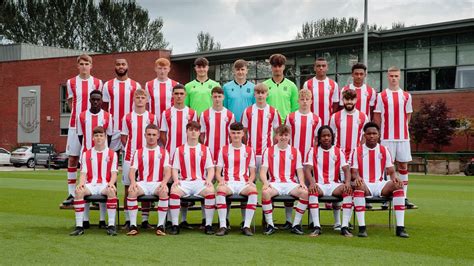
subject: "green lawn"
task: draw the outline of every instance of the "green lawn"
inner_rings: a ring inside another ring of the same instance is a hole
[[[262,236],[261,227],[257,226],[257,233],[252,238],[239,234],[240,210],[232,210],[232,232],[224,237],[208,236],[197,230],[183,231],[177,236],[156,237],[152,231],[142,232],[136,237],[127,237],[122,231],[118,237],[108,237],[104,231],[93,227],[80,237],[67,236],[74,226],[74,212],[57,208],[66,195],[66,173],[62,171],[38,171],[34,172],[0,172],[0,238],[2,254],[1,264],[89,264],[94,261],[110,264],[211,264],[313,264],[317,263],[332,264],[348,263],[353,264],[453,264],[474,265],[474,178],[461,176],[410,176],[409,198],[419,206],[419,210],[409,210],[406,214],[406,228],[411,237],[407,240],[394,237],[394,231],[386,228],[387,217],[385,212],[366,212],[369,237],[365,239],[355,238],[345,239],[328,227],[323,228],[324,233],[318,239],[305,236],[297,236],[282,230],[271,236]],[[333,222],[332,213],[324,211],[321,218],[322,223],[328,225]],[[188,220],[193,223],[200,221],[200,212],[191,212]],[[283,208],[275,212],[275,221],[280,224],[283,219]],[[97,221],[98,213],[93,211],[90,221]],[[261,211],[256,211],[257,224],[261,219]],[[156,213],[152,213],[151,222],[156,223]]]

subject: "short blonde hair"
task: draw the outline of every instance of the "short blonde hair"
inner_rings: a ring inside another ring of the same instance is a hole
[[[92,57],[87,54],[81,54],[81,55],[77,57],[77,63],[81,62],[79,61],[81,60],[86,61],[92,64]]]
[[[312,99],[312,92],[308,89],[301,89],[298,94],[299,99],[304,97],[308,97],[308,98]]]
[[[146,90],[142,89],[137,89],[134,93],[134,98],[138,96],[143,96],[148,97],[148,94]]]
[[[388,68],[388,72],[400,72],[401,71],[400,68],[399,68],[395,66],[392,66]]]
[[[268,87],[263,83],[257,83],[259,84],[255,85],[254,90],[254,92],[268,92]]]

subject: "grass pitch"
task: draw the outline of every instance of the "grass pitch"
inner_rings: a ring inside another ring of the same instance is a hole
[[[232,210],[231,218],[232,230],[226,237],[207,236],[197,229],[192,231],[182,230],[179,236],[156,237],[153,231],[141,231],[137,237],[127,237],[122,230],[117,237],[109,237],[104,230],[93,227],[80,237],[67,236],[74,226],[74,211],[59,210],[58,206],[66,195],[66,173],[62,171],[38,171],[34,172],[0,172],[0,239],[2,254],[1,264],[9,265],[44,264],[90,264],[94,262],[105,264],[272,264],[300,265],[305,264],[434,264],[474,265],[474,178],[462,176],[429,176],[414,175],[410,176],[409,198],[419,206],[419,210],[407,210],[406,215],[406,226],[410,239],[395,238],[394,231],[387,228],[387,212],[366,212],[369,238],[361,239],[356,237],[349,239],[342,237],[329,226],[323,227],[323,234],[317,238],[293,235],[286,231],[279,231],[270,237],[262,235],[260,208],[256,213],[257,233],[252,237],[245,237],[239,233],[240,209]],[[331,225],[333,221],[332,212],[321,211],[321,224]],[[200,222],[200,210],[188,214],[189,223]],[[284,209],[277,209],[274,215],[276,224],[284,221]],[[98,212],[91,211],[91,222],[98,221]],[[156,224],[157,214],[152,211],[150,221]],[[217,222],[217,211],[213,220]],[[304,225],[308,221],[305,214]]]

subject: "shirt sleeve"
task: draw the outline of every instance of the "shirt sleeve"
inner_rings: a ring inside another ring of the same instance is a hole
[[[248,128],[248,119],[246,113],[247,113],[247,109],[250,108],[251,108],[251,106],[249,107],[243,110],[245,111],[242,113],[241,122],[244,128]]]
[[[203,112],[200,117],[200,123],[201,127],[200,131],[201,133],[205,133],[207,130],[205,121],[205,117],[204,112]]]
[[[350,157],[350,160],[351,168],[358,169],[358,165],[357,150],[359,149],[355,148],[357,149],[353,149],[351,153],[349,159]]]
[[[267,167],[268,169],[269,164],[268,159],[269,161],[268,154],[268,149],[265,149],[262,155],[262,162],[261,166],[263,167]]]
[[[389,148],[385,148],[385,158],[386,156],[385,162],[385,166],[386,168],[395,166],[393,164],[393,162],[392,157],[388,149]]]
[[[345,158],[345,154],[343,150],[341,148],[340,150],[340,164],[341,168],[345,166],[348,166],[348,163]]]
[[[114,135],[113,134],[113,118],[111,114],[109,114],[108,122],[107,126],[107,130],[106,134],[110,136]]]
[[[299,109],[298,96],[298,89],[295,84],[292,90],[291,97],[290,102],[291,100],[291,112],[293,112]]]
[[[306,155],[305,158],[303,165],[306,165],[313,166],[313,152],[314,154],[313,150],[315,149],[311,148],[310,149]]]
[[[383,109],[383,105],[381,95],[381,94],[380,92],[377,96],[376,101],[376,106],[374,110],[374,112],[378,113],[382,113]]]
[[[164,160],[163,167],[171,167],[170,162],[170,156],[167,150],[165,149],[163,149],[164,153],[164,158],[163,158]]]
[[[303,168],[302,159],[301,153],[297,150],[297,154],[296,169],[301,169]]]
[[[249,155],[250,157],[249,169],[250,168],[256,168],[256,163],[255,154],[252,148]]]
[[[73,97],[73,93],[72,88],[70,82],[70,80],[68,80],[66,85],[67,87],[67,99],[72,99]]]
[[[80,120],[79,121],[80,117],[80,114],[78,117],[77,115],[76,124],[76,129],[77,135],[83,135],[82,124]]]
[[[224,95],[224,99],[223,104],[225,108],[228,108],[228,95],[226,83],[223,87]]]
[[[179,149],[177,148],[174,153],[173,156],[172,164],[172,168],[175,169],[180,170],[180,166],[179,153]]]
[[[207,146],[206,151],[206,155],[207,153],[206,157],[205,168],[208,169],[214,167],[214,165],[212,159],[211,153],[209,148]]]
[[[308,81],[305,81],[303,85],[302,89],[309,89],[307,83],[308,85]]]
[[[369,102],[369,106],[375,106],[376,102],[377,94],[374,88],[371,88],[372,92],[371,98],[370,98]]]
[[[103,89],[103,96],[102,98],[103,102],[108,102],[106,103],[110,102],[110,96],[109,92],[107,88],[109,87],[107,86],[109,82],[113,82],[114,81],[109,81],[105,83]]]
[[[165,113],[167,111],[163,111],[161,116],[160,131],[168,132],[166,131],[168,131],[168,126],[166,122]]]
[[[127,118],[126,114],[122,119],[122,128],[121,135],[127,135],[129,134],[129,130],[126,122],[126,116]]]
[[[88,171],[87,170],[86,156],[86,152],[84,152],[82,153],[81,164],[81,173],[86,174],[87,174]]]
[[[189,83],[185,85],[186,96],[185,99],[184,104],[189,107],[190,105],[190,97],[191,99],[190,91],[189,87],[191,86],[188,85]]]
[[[333,103],[339,102],[340,101],[339,97],[340,97],[339,87],[337,83],[335,81],[334,84],[334,92],[332,98]]]
[[[117,167],[118,163],[118,159],[117,154],[116,152],[113,152],[112,164],[111,168],[111,172],[118,172],[118,168]]]
[[[215,166],[223,168],[224,166],[223,155],[223,151],[222,147],[219,151],[218,156],[217,165]]]
[[[412,103],[412,98],[411,94],[408,94],[408,97],[406,107],[406,113],[411,113],[413,112]]]
[[[335,114],[332,114],[330,118],[329,125],[332,130],[333,130],[334,135],[334,139],[338,139],[336,138],[337,136],[336,137],[337,134],[337,130],[335,118]]]
[[[281,123],[281,118],[279,113],[278,110],[275,109],[275,114],[274,118],[272,122],[272,126],[275,131],[280,125]]]

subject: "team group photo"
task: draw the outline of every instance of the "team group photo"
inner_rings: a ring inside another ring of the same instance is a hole
[[[255,13],[268,5],[250,1],[204,1],[201,5],[185,1],[155,3],[148,1],[58,1],[19,1],[2,2],[0,33],[0,104],[4,118],[0,125],[0,224],[6,264],[88,264],[96,260],[106,264],[315,264],[445,264],[468,265],[474,262],[472,254],[474,182],[473,114],[474,20],[466,13],[474,8],[470,1],[455,3],[464,8],[457,20],[447,15],[433,18],[406,17],[401,10],[425,11],[432,16],[441,8],[436,0],[410,4],[381,3],[365,0],[333,3],[341,8],[342,18],[320,14],[333,12],[321,1],[296,4],[289,1],[263,1],[272,6],[267,15]],[[281,17],[284,11],[300,13],[304,23],[292,41],[280,41],[277,28],[293,27],[294,21]],[[218,41],[207,32],[199,31],[196,42],[182,36],[201,27],[228,30]],[[37,34],[26,40],[28,23]],[[45,22],[36,22],[43,12]],[[393,12],[390,19],[379,15]],[[321,9],[317,15],[308,11]]]

